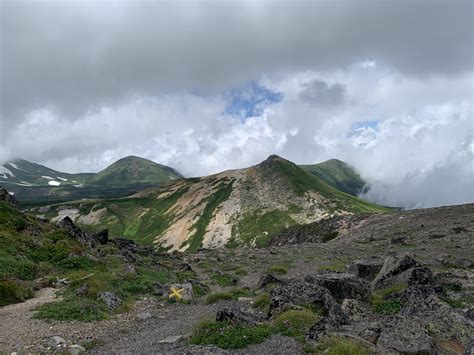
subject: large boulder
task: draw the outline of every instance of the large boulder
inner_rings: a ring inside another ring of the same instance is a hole
[[[399,275],[408,270],[420,266],[418,262],[406,254],[399,257],[392,255],[388,256],[385,260],[383,265],[381,269],[375,278],[372,282],[373,288],[378,288],[383,287],[392,282],[395,276]]]
[[[79,241],[82,244],[91,247],[95,247],[95,242],[89,235],[89,234],[77,227],[68,215],[61,220],[57,224],[57,226],[68,233],[72,237]]]
[[[423,324],[415,319],[402,316],[397,316],[386,324],[383,328],[377,342],[377,353],[386,354],[436,354],[435,344],[432,338],[428,335],[428,331],[424,328]]]
[[[0,186],[0,201],[3,201],[13,207],[17,207],[18,203],[15,197],[9,193],[6,189]]]
[[[346,323],[348,319],[347,315],[344,314],[340,306],[332,295],[329,290],[323,287],[297,280],[291,280],[285,285],[278,286],[271,291],[270,296],[270,314],[274,314],[278,312],[304,305],[312,305],[322,308],[328,321],[332,325],[337,326]]]
[[[357,276],[357,277],[368,280],[373,280],[378,273],[381,269],[383,265],[383,261],[377,258],[373,258],[369,259],[355,260],[349,267],[349,271]]]
[[[348,273],[327,272],[311,275],[307,275],[305,279],[306,282],[327,288],[335,298],[339,300],[348,299],[358,299],[364,301],[369,299],[370,293],[370,289],[369,285],[352,274]]]

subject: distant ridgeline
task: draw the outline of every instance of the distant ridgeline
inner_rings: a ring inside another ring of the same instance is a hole
[[[107,198],[128,196],[147,188],[160,186],[174,180],[182,178],[181,174],[169,167],[138,157],[130,156],[119,160],[98,173],[86,173],[70,174],[56,171],[41,165],[18,159],[0,166],[0,185],[5,187],[10,192],[14,194],[22,207],[27,207],[90,198]]]
[[[56,221],[68,216],[84,229],[93,232],[106,228],[114,235],[132,239],[139,243],[167,250],[194,251],[200,248],[250,246],[266,246],[273,235],[291,226],[313,222],[335,214],[370,213],[384,212],[389,209],[358,199],[355,195],[366,185],[353,169],[341,161],[333,160],[319,164],[300,167],[276,155],[272,155],[260,164],[244,169],[231,170],[200,178],[183,178],[172,169],[158,165],[161,173],[159,187],[147,189],[126,198],[112,198],[97,200],[85,200],[40,207],[32,209],[37,215]],[[151,162],[146,164],[137,158],[125,158],[99,173],[86,179],[84,185],[100,189],[100,184],[107,186],[107,181],[112,181],[115,186],[123,181],[139,181],[144,184],[153,180],[134,172],[151,170],[148,176],[158,176]]]

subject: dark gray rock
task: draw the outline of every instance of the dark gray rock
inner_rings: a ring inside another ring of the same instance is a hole
[[[376,288],[385,286],[388,283],[387,280],[391,279],[407,270],[420,266],[416,260],[415,260],[406,254],[401,256],[395,256],[391,255],[386,258],[382,267],[380,271],[375,278],[371,284]]]
[[[233,323],[246,324],[253,325],[261,323],[265,321],[265,317],[260,313],[254,309],[250,308],[242,308],[237,304],[232,304],[221,307],[217,312],[216,317],[216,321],[228,321]]]
[[[108,229],[104,229],[95,234],[94,233],[91,237],[98,243],[103,245],[107,244],[109,234]]]
[[[182,272],[189,271],[193,271],[193,270],[190,264],[188,263],[184,263],[180,266],[180,270],[178,270]]]
[[[104,300],[109,310],[111,310],[121,305],[122,303],[122,299],[118,297],[118,296],[111,292],[102,292],[98,294],[98,298]]]
[[[3,201],[13,207],[17,207],[18,203],[16,199],[13,195],[10,195],[8,191],[4,188],[0,186],[0,201]]]
[[[351,299],[368,300],[370,293],[370,289],[368,284],[355,276],[355,275],[349,273],[327,272],[312,275],[308,275],[304,278],[306,282],[327,288],[335,298],[339,300],[346,299]]]
[[[270,314],[307,304],[317,306],[322,308],[331,325],[338,325],[345,324],[348,319],[347,315],[343,313],[341,307],[336,301],[328,289],[309,283],[296,280],[292,280],[286,285],[280,285],[273,289],[270,294]]]
[[[91,247],[95,247],[95,242],[89,235],[89,234],[83,231],[78,227],[74,223],[69,216],[67,216],[57,223],[57,226],[68,233],[72,237],[79,241],[82,244]]]
[[[357,276],[357,277],[368,280],[372,280],[379,272],[383,265],[383,261],[377,258],[378,259],[365,259],[354,261],[349,267],[349,271]]]
[[[470,340],[465,349],[465,353],[464,351],[463,355],[474,355],[474,335]]]
[[[138,252],[139,248],[139,246],[132,240],[127,239],[123,238],[115,238],[110,240],[111,242],[115,244],[118,249],[123,250],[127,250],[133,253],[134,253]]]
[[[380,336],[381,332],[381,328],[379,324],[377,323],[373,323],[368,325],[359,333],[359,336],[365,340],[366,340],[373,344],[376,344]]]
[[[464,315],[466,315],[464,316],[472,321],[474,321],[474,307],[472,307],[466,311]]]
[[[420,321],[402,316],[398,316],[393,319],[384,326],[378,339],[377,346],[378,353],[388,353],[392,352],[406,354],[436,354],[435,345],[433,339],[428,335],[428,331],[424,327]]]
[[[285,280],[280,279],[275,276],[271,274],[267,274],[263,276],[259,279],[258,286],[259,289],[264,288],[268,285],[272,284],[279,285],[286,283],[283,281]]]
[[[464,268],[471,268],[473,267],[473,263],[470,260],[466,259],[457,259],[452,263],[455,267],[456,266]]]
[[[80,296],[84,296],[88,293],[89,289],[89,286],[87,284],[83,284],[83,285],[76,289],[76,295]]]

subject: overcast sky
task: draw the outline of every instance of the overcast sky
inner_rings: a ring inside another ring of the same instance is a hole
[[[176,168],[186,175],[202,175],[252,165],[275,153],[297,163],[314,163],[333,158],[339,158],[353,165],[372,186],[367,198],[380,203],[413,208],[474,202],[473,39],[473,2],[452,0],[426,1],[181,1],[42,1],[0,0],[0,45],[1,102],[0,123],[0,163],[16,158],[23,158],[68,172],[97,171],[125,155],[139,155]]]

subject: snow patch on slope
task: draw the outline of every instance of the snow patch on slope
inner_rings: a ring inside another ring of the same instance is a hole
[[[7,175],[14,177],[15,175],[8,169],[5,166],[1,165],[0,166],[0,177],[7,179],[8,177]]]

